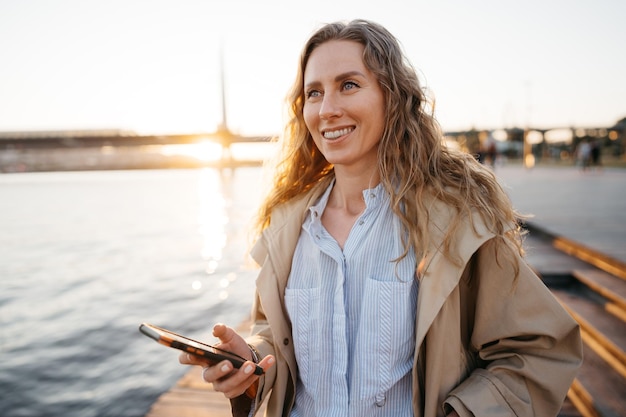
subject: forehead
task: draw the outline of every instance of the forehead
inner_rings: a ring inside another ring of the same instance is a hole
[[[322,44],[313,50],[307,62],[304,74],[305,82],[318,79],[335,74],[358,70],[364,72],[368,72],[363,60],[364,46],[358,42],[346,40],[332,40]]]

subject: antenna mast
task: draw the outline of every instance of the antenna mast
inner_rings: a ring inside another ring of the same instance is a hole
[[[223,47],[224,46],[220,45],[220,69],[221,95],[222,115],[222,119],[219,131],[228,131],[227,118],[226,104],[225,81],[224,62],[223,51]]]

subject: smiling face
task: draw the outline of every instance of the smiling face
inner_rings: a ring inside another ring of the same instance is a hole
[[[377,168],[377,150],[385,127],[385,100],[383,92],[374,74],[365,66],[362,56],[365,47],[358,42],[343,40],[333,40],[321,44],[311,53],[304,72],[304,92],[305,98],[303,114],[306,125],[316,145],[328,162],[335,165],[335,169],[357,169],[369,171]]]

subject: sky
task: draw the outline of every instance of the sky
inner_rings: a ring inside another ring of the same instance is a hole
[[[487,0],[483,1],[443,0],[414,1],[322,0],[303,2],[277,0],[0,0],[0,131],[112,129],[130,130],[140,133],[194,133],[215,131],[222,120],[220,62],[224,68],[227,120],[230,130],[241,135],[274,135],[282,132],[286,95],[295,77],[300,50],[313,31],[326,22],[363,18],[381,23],[398,38],[428,93],[435,101],[435,115],[445,131],[518,127],[610,127],[626,115],[626,0]]]

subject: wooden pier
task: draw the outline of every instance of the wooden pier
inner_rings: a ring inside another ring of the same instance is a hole
[[[193,366],[188,373],[181,378],[174,387],[160,396],[149,411],[146,417],[232,417],[229,400],[222,393],[214,391],[211,384],[204,382],[201,377],[202,368],[198,366]]]

